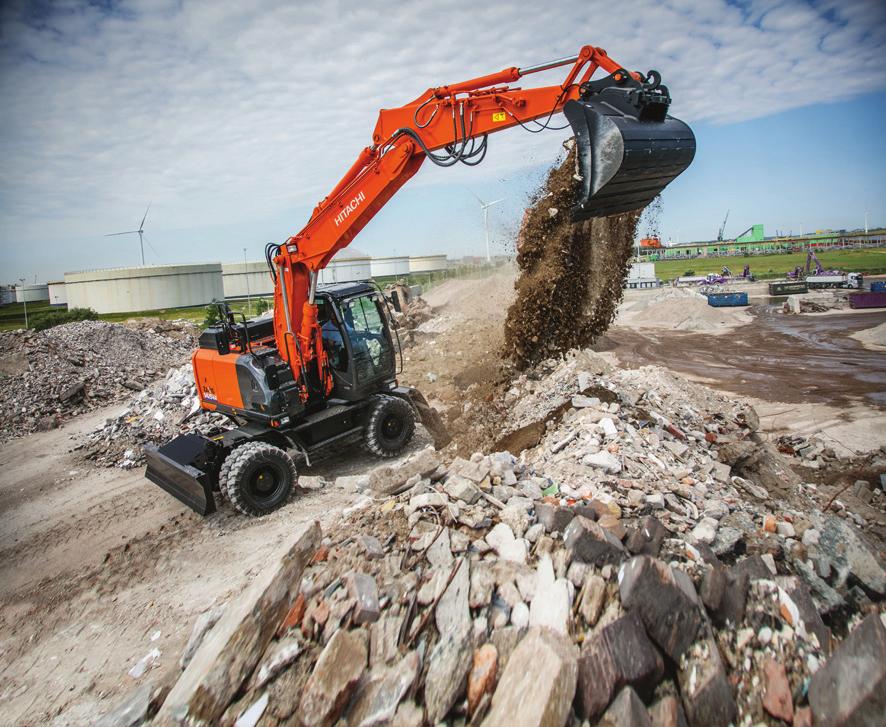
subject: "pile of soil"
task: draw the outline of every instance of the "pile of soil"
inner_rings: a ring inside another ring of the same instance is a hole
[[[517,263],[521,274],[516,284],[516,299],[509,309],[505,326],[504,354],[521,370],[546,358],[559,356],[574,348],[587,347],[611,325],[623,293],[623,284],[632,250],[639,213],[634,212],[577,222],[572,221],[571,210],[580,195],[580,180],[575,173],[575,149],[573,144],[563,162],[552,170],[532,206],[528,209],[519,233]]]

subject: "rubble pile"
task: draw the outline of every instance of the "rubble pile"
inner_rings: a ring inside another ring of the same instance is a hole
[[[202,411],[196,389],[191,362],[169,370],[164,379],[142,390],[128,401],[124,410],[117,416],[106,420],[103,425],[85,435],[77,447],[83,458],[101,466],[115,466],[126,470],[144,464],[144,444],[162,444],[182,433],[197,432],[210,436],[232,426],[229,419],[219,414]]]
[[[789,295],[782,307],[783,313],[788,314],[820,313],[832,310],[843,310],[849,308],[848,296],[845,292],[829,291],[823,291],[818,293]]]
[[[434,316],[433,310],[422,297],[418,296],[412,298],[409,303],[399,310],[391,310],[392,322],[398,333],[402,344],[413,343],[414,339],[413,332],[425,323],[431,320]]]
[[[39,332],[22,330],[0,333],[0,440],[25,435],[41,429],[52,429],[67,419],[126,398],[134,391],[139,391],[165,373],[170,367],[186,360],[194,343],[190,323],[183,321],[162,321],[162,327],[132,328],[125,325],[100,321],[83,321],[61,325]]]
[[[227,607],[218,625],[188,651],[194,655],[161,706],[154,724],[213,723],[247,725],[463,725],[711,725],[868,723],[882,713],[886,668],[886,574],[879,555],[843,514],[822,510],[815,487],[792,476],[784,456],[760,438],[754,409],[654,368],[611,372],[593,354],[581,354],[526,375],[513,384],[514,434],[534,425],[535,441],[511,435],[510,450],[444,461],[430,448],[404,461],[337,484],[365,494],[322,539],[316,525],[297,539],[304,556],[286,555],[274,575]],[[206,628],[197,622],[195,642]]]

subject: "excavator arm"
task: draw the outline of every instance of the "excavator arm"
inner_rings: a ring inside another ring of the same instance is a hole
[[[405,106],[381,110],[369,145],[334,188],[315,208],[306,226],[271,253],[275,275],[275,334],[278,350],[296,371],[319,357],[322,369],[322,348],[314,296],[319,273],[341,248],[345,247],[428,159],[439,166],[476,165],[485,157],[488,134],[518,126],[537,132],[549,127],[551,117],[564,110],[578,142],[578,164],[585,192],[573,213],[579,219],[643,208],[661,189],[689,165],[695,150],[694,137],[686,124],[665,115],[671,98],[656,71],[646,75],[626,70],[599,47],[583,46],[577,55],[526,68],[514,68],[455,84],[431,88]],[[528,75],[568,65],[569,70],[562,84],[525,89],[509,85]],[[599,68],[610,74],[596,83],[590,79]]]

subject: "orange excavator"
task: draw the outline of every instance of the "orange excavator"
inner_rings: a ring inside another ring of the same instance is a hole
[[[696,139],[687,125],[667,114],[671,98],[658,73],[628,71],[598,47],[585,46],[574,56],[523,68],[513,67],[468,81],[431,88],[404,106],[381,110],[370,143],[330,193],[315,208],[305,228],[282,243],[268,245],[265,256],[275,285],[273,319],[238,320],[223,303],[220,325],[204,330],[191,362],[202,409],[227,415],[235,426],[215,438],[189,433],[148,451],[146,477],[202,515],[215,511],[219,494],[245,514],[262,515],[285,504],[297,482],[295,460],[362,439],[365,447],[380,458],[400,455],[413,436],[419,394],[397,384],[397,351],[386,300],[371,282],[318,286],[319,272],[346,246],[427,160],[443,168],[457,164],[478,165],[486,155],[488,134],[518,126],[535,133],[550,128],[552,119],[562,111],[576,137],[579,196],[571,215],[578,220],[642,209],[692,162]],[[559,84],[526,89],[511,85],[528,75],[567,66],[566,78]],[[598,69],[609,75],[592,81]]]

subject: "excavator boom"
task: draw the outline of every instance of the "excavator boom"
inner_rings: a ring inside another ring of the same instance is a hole
[[[696,143],[687,125],[667,115],[671,97],[657,74],[627,71],[598,47],[584,46],[577,55],[521,69],[514,67],[460,83],[430,88],[409,104],[380,111],[371,142],[329,194],[316,206],[304,228],[281,244],[269,244],[265,253],[274,282],[274,318],[238,322],[229,308],[221,304],[221,323],[204,331],[192,359],[196,386],[202,409],[226,414],[237,426],[217,436],[183,435],[147,453],[147,478],[201,514],[213,512],[219,491],[242,513],[263,514],[283,505],[298,478],[290,450],[306,458],[352,436],[362,436],[366,447],[378,456],[390,457],[402,452],[414,429],[414,415],[429,409],[417,392],[396,385],[395,347],[384,297],[368,282],[318,288],[319,274],[427,160],[438,166],[476,165],[485,158],[489,134],[517,126],[534,132],[549,129],[554,116],[564,111],[577,142],[577,171],[581,181],[572,214],[577,220],[641,209],[691,163]],[[563,83],[527,89],[512,85],[527,75],[567,66]],[[609,75],[595,82],[591,76],[600,69]]]
[[[576,220],[642,209],[692,162],[696,139],[687,125],[667,115],[671,99],[657,72],[642,73],[626,70],[601,48],[584,45],[577,55],[525,68],[514,67],[459,83],[431,88],[402,107],[380,110],[370,146],[365,148],[338,184],[315,208],[306,226],[280,246],[273,258],[279,281],[275,298],[275,332],[278,346],[289,362],[312,360],[316,326],[310,308],[317,274],[341,248],[345,247],[418,169],[426,159],[439,166],[476,165],[485,157],[489,134],[517,126],[536,132],[551,127],[551,119],[562,110],[572,128],[577,142],[577,171],[583,181],[572,213]],[[525,89],[509,85],[529,75],[565,66],[570,67],[562,84]],[[596,81],[590,79],[600,68],[610,75]]]

